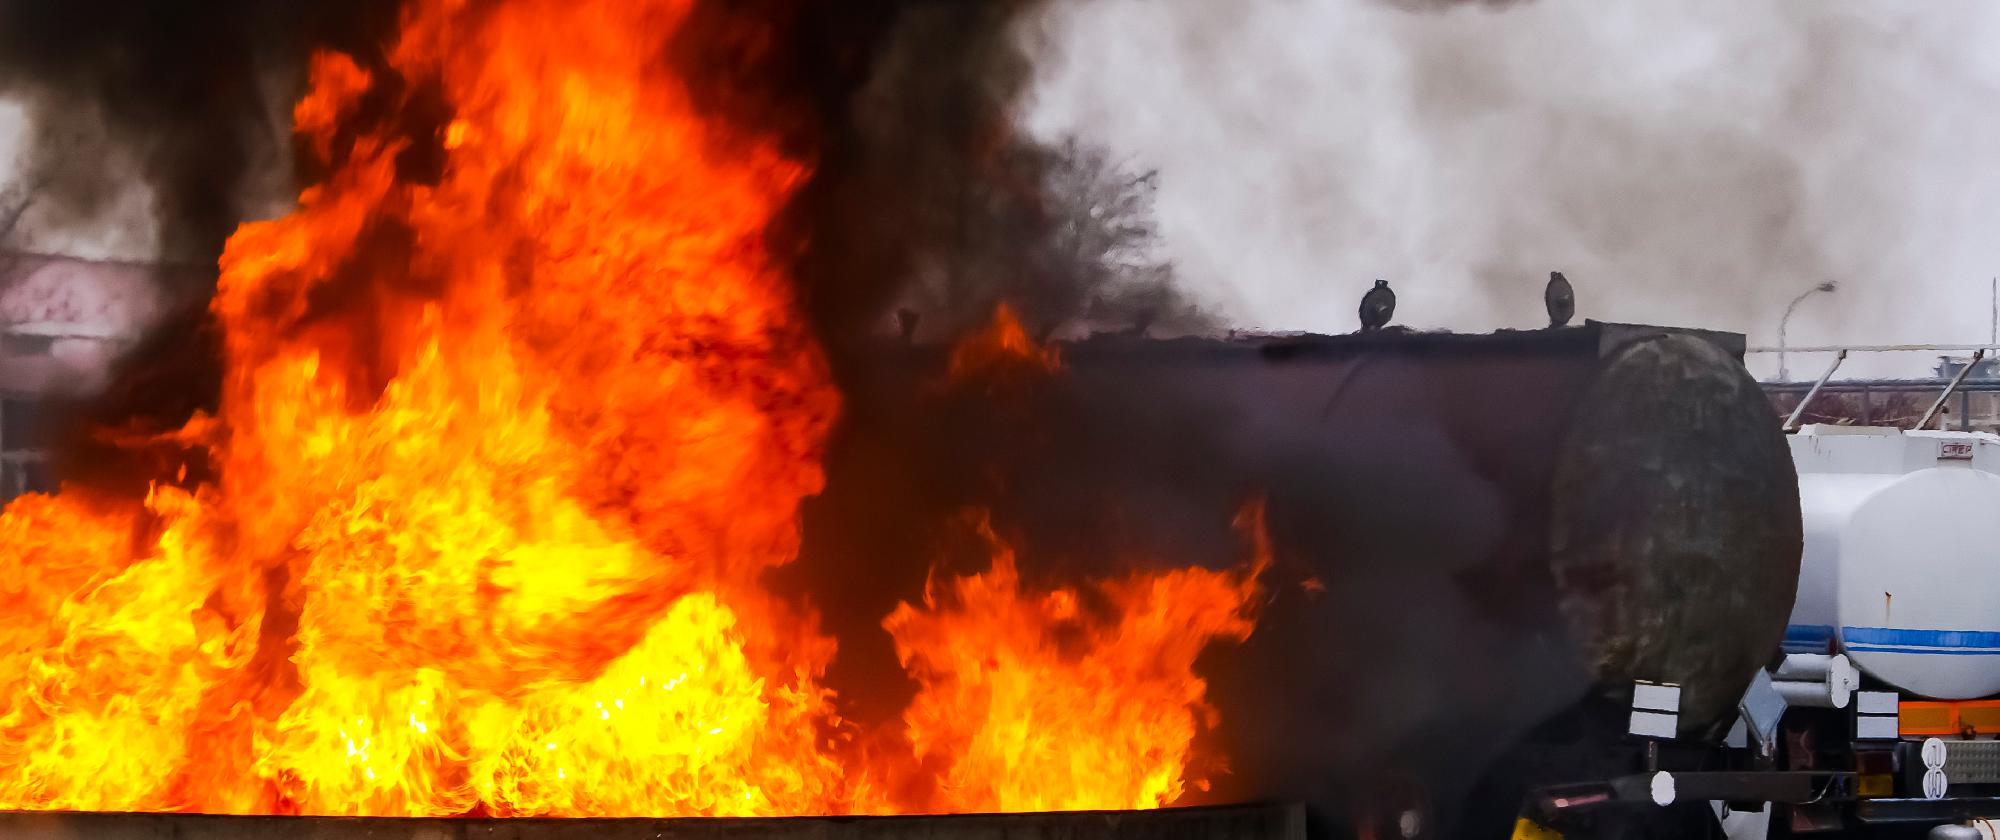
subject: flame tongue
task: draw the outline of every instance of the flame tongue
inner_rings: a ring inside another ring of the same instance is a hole
[[[390,63],[406,91],[434,91],[449,107],[442,164],[426,170],[424,150],[362,115],[377,80],[342,56],[320,56],[295,118],[306,147],[331,167],[288,218],[245,226],[228,242],[214,311],[227,336],[221,415],[195,419],[183,437],[207,444],[222,480],[193,490],[160,486],[142,508],[101,507],[79,494],[17,501],[0,521],[0,807],[392,815],[726,815],[876,812],[928,805],[888,800],[827,736],[843,729],[819,680],[835,649],[810,619],[765,593],[759,575],[797,553],[799,500],[821,489],[820,453],[839,404],[822,360],[760,243],[768,221],[805,173],[798,163],[699,118],[656,56],[688,11],[689,2],[412,1]],[[1130,611],[1080,655],[1055,656],[1039,641],[1065,595],[1021,593],[1007,561],[960,584],[952,606],[899,610],[889,625],[919,675],[952,675],[911,709],[911,741],[928,756],[952,751],[945,808],[1154,806],[1174,799],[1202,689],[1188,665],[1208,637],[1242,636],[1246,581],[1196,572],[1139,580],[1107,589]],[[1099,756],[1119,759],[1118,777],[1065,798],[1013,791],[1007,780],[1060,762],[1059,743],[1016,744],[1030,729],[1072,737],[1125,725],[1086,676],[1115,674],[1143,659],[1154,705]],[[968,690],[987,698],[985,730],[942,733],[937,719]],[[1167,615],[1201,623],[1194,633],[1160,634]],[[1078,682],[1031,703],[1024,685]],[[983,643],[1007,656],[968,661],[965,646]]]
[[[1244,640],[1253,627],[1248,610],[1267,557],[1260,502],[1245,509],[1239,521],[1258,549],[1249,567],[1231,573],[1192,569],[1138,574],[1094,586],[1109,614],[1084,609],[1078,589],[1024,590],[1012,547],[1001,541],[983,519],[978,527],[993,555],[989,572],[960,579],[927,596],[925,612],[903,604],[885,621],[903,663],[923,686],[906,717],[909,737],[920,756],[945,763],[940,793],[945,811],[1100,810],[1160,807],[1181,797],[1191,742],[1213,714],[1203,702],[1205,683],[1191,675],[1195,658],[1213,638]]]
[[[1003,302],[995,307],[992,320],[982,329],[968,336],[954,347],[949,360],[949,372],[954,381],[978,378],[1003,381],[1024,376],[1039,377],[1055,373],[1061,369],[1060,353],[1053,347],[1041,345],[1031,337],[1011,306]]]

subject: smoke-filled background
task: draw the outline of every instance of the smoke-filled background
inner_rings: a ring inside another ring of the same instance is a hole
[[[1973,342],[1989,338],[1989,280],[2000,271],[2000,245],[1987,232],[2000,211],[2000,163],[1989,152],[1999,127],[2000,59],[1986,46],[2000,31],[2000,12],[1984,5],[1922,6],[1893,2],[1774,4],[1558,0],[1497,4],[1324,2],[1162,3],[1115,0],[1054,4],[1021,29],[1037,78],[1018,114],[1037,137],[1086,136],[1161,172],[1158,208],[1163,244],[1182,288],[1232,323],[1279,329],[1351,330],[1354,298],[1374,276],[1391,280],[1401,296],[1400,320],[1467,330],[1537,325],[1546,272],[1560,268],[1577,284],[1582,317],[1742,330],[1757,344],[1775,344],[1778,318],[1792,296],[1825,279],[1841,283],[1838,293],[1803,303],[1791,323],[1791,343]]]
[[[226,2],[193,5],[152,0],[105,0],[87,3],[0,2],[0,94],[11,106],[0,110],[0,160],[6,163],[1,211],[25,208],[7,246],[95,259],[201,264],[211,262],[238,221],[284,213],[294,192],[289,144],[289,106],[303,78],[300,57],[311,47],[323,46],[370,54],[394,19],[394,3],[364,2],[350,4]]]
[[[810,200],[872,199],[878,209],[815,231],[843,266],[874,268],[880,287],[816,304],[848,320],[902,305],[955,321],[998,286],[1042,286],[1026,297],[1082,313],[1105,298],[1149,301],[1139,322],[1329,331],[1350,330],[1355,298],[1378,275],[1397,286],[1406,324],[1464,329],[1535,325],[1545,272],[1560,268],[1579,284],[1584,317],[1735,329],[1769,345],[1786,301],[1815,282],[1838,280],[1840,292],[1805,303],[1792,321],[1791,343],[1968,342],[1988,337],[1990,277],[2000,273],[2000,248],[1983,231],[2000,212],[2000,164],[1989,160],[2000,62],[1984,47],[2000,29],[2000,13],[1977,4],[1924,9],[1893,1],[1771,5],[1552,1],[1487,3],[1262,0],[1242,3],[1009,2],[988,3],[748,4],[823,50],[796,63],[839,141],[823,151],[832,171]],[[0,205],[38,195],[5,244],[26,250],[131,260],[206,261],[237,218],[280,212],[290,176],[282,123],[303,46],[320,42],[361,49],[393,19],[387,2],[329,11],[229,2],[195,14],[172,2],[1,3]],[[1066,223],[1022,208],[1038,203],[1075,218],[1154,169],[1155,212],[1135,214],[1135,243],[1080,243],[1107,252],[1118,282],[1056,277],[1078,261],[1023,259],[1018,242]],[[1060,195],[1042,195],[1049,183],[1092,184]]]

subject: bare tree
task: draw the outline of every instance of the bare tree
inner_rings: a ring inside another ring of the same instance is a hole
[[[47,181],[45,176],[31,175],[4,189],[0,189],[0,286],[12,279],[20,262],[20,253],[13,243],[16,229],[27,212],[35,203]]]
[[[1071,140],[1051,145],[1015,141],[988,155],[975,180],[958,181],[934,197],[939,211],[929,214],[945,275],[933,307],[960,317],[983,322],[996,301],[1008,301],[1040,339],[1064,329],[1145,331],[1149,326],[1194,326],[1200,317],[1172,288],[1172,268],[1160,251],[1154,209],[1157,173],[1132,167],[1103,148]]]
[[[1160,250],[1158,225],[1154,211],[1158,170],[1139,170],[1111,156],[1106,149],[1069,140],[1049,151],[1040,210],[1048,226],[1040,241],[1044,252],[1036,267],[1056,275],[1065,287],[1089,295],[1084,309],[1076,314],[1093,326],[1125,327],[1140,334],[1159,321],[1185,321],[1193,317],[1193,309],[1174,292],[1172,267]]]
[[[0,248],[5,248],[18,224],[35,202],[39,192],[40,180],[30,180],[4,190],[5,198],[0,200]]]

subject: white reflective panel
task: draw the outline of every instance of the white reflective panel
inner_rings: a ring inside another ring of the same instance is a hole
[[[1635,682],[1632,708],[1664,712],[1678,712],[1681,689],[1679,685]]]
[[[1856,711],[1861,714],[1894,714],[1898,712],[1898,695],[1893,692],[1862,691],[1856,693]]]
[[[1630,724],[1628,730],[1630,734],[1655,738],[1673,738],[1677,730],[1677,714],[1635,710],[1631,714]]]
[[[1857,718],[1857,726],[1856,735],[1857,739],[1896,739],[1899,735],[1898,719],[1894,716],[1862,716]]]

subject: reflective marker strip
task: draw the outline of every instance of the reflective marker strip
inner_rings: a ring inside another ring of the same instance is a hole
[[[2000,701],[1979,700],[1975,701],[1903,701],[1899,703],[1900,726],[1903,736],[1940,736],[1957,737],[1969,732],[1974,735],[2000,735]]]
[[[1903,735],[1939,735],[1956,736],[1961,730],[1958,721],[1958,711],[1953,703],[1934,701],[1905,701],[1900,704],[1900,729]]]

